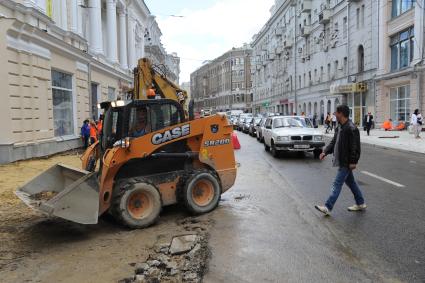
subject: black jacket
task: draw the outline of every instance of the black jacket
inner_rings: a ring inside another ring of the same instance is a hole
[[[365,126],[366,125],[370,125],[370,127],[373,123],[373,119],[374,119],[373,115],[370,115],[369,124],[367,121],[367,116],[369,115],[365,115],[363,121]]]
[[[350,164],[357,164],[360,158],[361,151],[360,136],[358,128],[355,126],[351,120],[348,120],[346,124],[338,126],[335,132],[334,137],[328,146],[324,150],[325,154],[330,154],[334,152],[334,149],[337,138],[338,132],[341,131],[340,135],[339,144],[339,161],[340,167],[344,167],[348,168]]]

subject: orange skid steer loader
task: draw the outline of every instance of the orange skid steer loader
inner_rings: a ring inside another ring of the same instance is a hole
[[[236,167],[231,135],[233,130],[225,116],[217,115],[191,120],[187,116],[182,99],[182,92],[178,91],[175,99],[165,93],[156,85],[161,99],[145,99],[136,88],[132,97],[143,98],[100,103],[104,112],[103,131],[100,140],[88,148],[82,157],[82,170],[59,164],[52,167],[18,189],[15,194],[29,206],[50,216],[54,216],[84,224],[97,224],[99,216],[107,211],[122,224],[132,228],[142,228],[153,224],[158,218],[163,206],[181,203],[192,213],[199,214],[210,212],[217,207],[221,194],[233,186],[236,176]],[[148,61],[139,61],[139,69]],[[152,69],[151,74],[157,75]]]

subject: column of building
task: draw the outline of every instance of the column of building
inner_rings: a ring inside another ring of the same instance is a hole
[[[106,11],[107,19],[106,23],[107,27],[107,55],[111,62],[116,63],[118,62],[117,47],[117,13],[116,0],[107,0],[106,7]]]

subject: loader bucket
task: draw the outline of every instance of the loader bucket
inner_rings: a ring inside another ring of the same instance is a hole
[[[15,193],[22,201],[30,207],[49,216],[55,216],[78,223],[85,224],[95,224],[98,222],[99,200],[99,187],[96,173],[86,171],[69,167],[61,164],[57,164],[39,175],[18,189]]]

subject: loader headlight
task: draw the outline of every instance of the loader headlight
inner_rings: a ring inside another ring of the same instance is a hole
[[[277,141],[281,142],[285,142],[289,141],[289,136],[279,136],[278,138],[277,136]]]
[[[314,141],[321,142],[319,141],[323,141],[323,136],[321,135],[318,135],[314,136]]]
[[[114,143],[113,147],[117,147],[128,148],[130,147],[130,138],[128,137],[123,139],[117,141],[117,142]]]

